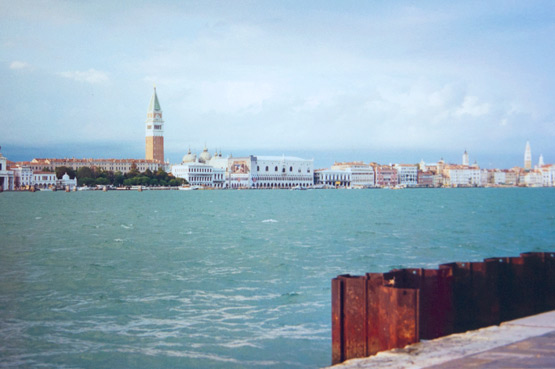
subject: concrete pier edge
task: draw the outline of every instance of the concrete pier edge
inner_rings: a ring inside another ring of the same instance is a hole
[[[547,334],[555,331],[555,310],[549,312],[505,322],[497,326],[492,326],[468,332],[455,334],[406,346],[405,348],[381,352],[371,357],[350,360],[326,368],[341,369],[354,369],[377,368],[394,369],[409,368],[413,369],[430,367],[474,355],[518,342]]]

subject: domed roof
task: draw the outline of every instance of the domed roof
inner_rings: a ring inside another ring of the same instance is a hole
[[[196,154],[192,154],[190,148],[187,154],[182,158],[182,162],[183,164],[187,163],[191,163],[196,161]]]
[[[199,162],[203,163],[207,163],[211,158],[211,157],[210,153],[209,153],[207,148],[205,147],[203,151],[200,155],[199,158]]]
[[[66,181],[70,179],[70,177],[67,173],[67,171],[62,177],[63,180]]]

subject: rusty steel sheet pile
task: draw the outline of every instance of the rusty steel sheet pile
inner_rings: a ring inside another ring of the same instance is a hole
[[[385,273],[368,273],[363,276],[340,275],[332,280],[332,365],[349,359],[369,356],[385,350],[403,347],[423,339],[432,339],[451,334],[498,324],[502,322],[555,309],[555,252],[528,252],[516,257],[487,258],[482,262],[458,262],[443,264],[437,269],[395,269]]]

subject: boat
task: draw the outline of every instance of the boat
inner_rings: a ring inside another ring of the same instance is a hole
[[[290,190],[294,191],[295,190],[306,190],[306,188],[299,185],[297,186],[295,186],[290,189]]]
[[[182,190],[198,190],[202,188],[201,186],[182,186],[184,187],[180,187],[177,189]]]

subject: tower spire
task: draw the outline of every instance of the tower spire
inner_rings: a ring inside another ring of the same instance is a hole
[[[163,128],[164,122],[162,118],[162,112],[158,98],[155,84],[152,90],[154,90],[150,101],[147,113],[147,119],[145,123],[146,127],[146,133],[145,158],[151,160],[155,160],[160,162],[164,162],[164,145]]]
[[[532,168],[532,161],[531,150],[530,145],[528,140],[526,143],[526,144],[524,156],[524,169],[527,170],[531,170]]]

